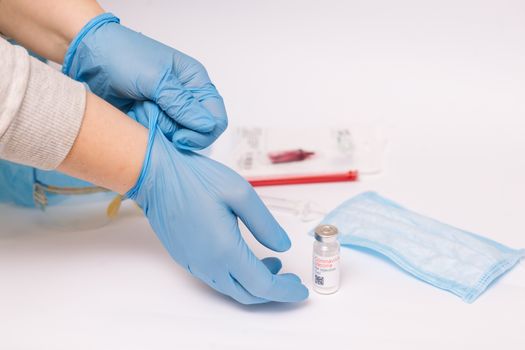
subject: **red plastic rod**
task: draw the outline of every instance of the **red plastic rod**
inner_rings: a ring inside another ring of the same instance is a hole
[[[296,184],[321,183],[333,182],[358,181],[358,171],[354,170],[349,172],[339,173],[325,174],[313,175],[291,176],[278,177],[256,178],[248,179],[248,181],[253,187],[262,186],[289,185]]]

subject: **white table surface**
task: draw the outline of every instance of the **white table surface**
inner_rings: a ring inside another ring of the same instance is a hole
[[[357,183],[292,186],[259,189],[259,193],[315,201],[328,209],[361,191],[373,190],[431,217],[484,235],[515,248],[525,248],[525,157],[525,20],[525,4],[520,1],[372,1],[101,1],[106,8],[121,16],[124,23],[201,59],[225,98],[233,127],[243,124],[272,125],[317,125],[356,122],[387,126],[389,143],[384,171],[380,175],[364,177]],[[0,349],[308,349],[335,345],[345,349],[523,349],[525,342],[525,264],[519,265],[471,305],[455,296],[414,279],[388,263],[359,252],[343,249],[343,277],[340,292],[324,297],[312,291],[307,302],[295,305],[274,304],[248,307],[237,304],[207,288],[171,261],[145,220],[128,205],[120,219],[99,229],[79,231],[49,228],[41,223],[38,212],[0,205]],[[313,225],[284,214],[275,214],[292,238],[293,248],[281,256],[285,271],[294,271],[310,286],[312,240],[306,233]],[[246,235],[257,254],[262,257],[271,254]]]

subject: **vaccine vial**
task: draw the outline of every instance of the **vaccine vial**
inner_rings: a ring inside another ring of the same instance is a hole
[[[315,240],[313,244],[313,282],[314,290],[321,294],[330,294],[334,293],[339,289],[340,281],[340,245],[338,241],[338,229],[332,225],[320,225],[315,228]]]

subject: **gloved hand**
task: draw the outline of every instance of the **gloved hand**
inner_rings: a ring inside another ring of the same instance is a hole
[[[63,72],[76,80],[87,83],[92,91],[126,113],[136,101],[153,100],[166,114],[162,114],[159,125],[166,137],[172,141],[177,147],[185,149],[202,149],[213,143],[227,127],[227,117],[223,101],[215,87],[211,82],[205,69],[198,61],[174,49],[119,24],[119,19],[111,14],[104,14],[96,17],[86,24],[71,44],[64,59]]]
[[[295,274],[274,274],[280,269],[280,262],[274,258],[261,261],[253,253],[242,238],[238,225],[238,216],[261,244],[277,252],[287,251],[291,244],[287,235],[270,213],[247,181],[226,166],[193,152],[177,150],[155,126],[157,118],[162,118],[162,112],[153,102],[138,103],[129,113],[132,118],[147,125],[149,119],[150,135],[147,152],[142,171],[137,184],[125,195],[137,202],[143,209],[153,229],[174,260],[214,289],[244,304],[264,303],[270,301],[295,302],[307,299],[308,291]]]

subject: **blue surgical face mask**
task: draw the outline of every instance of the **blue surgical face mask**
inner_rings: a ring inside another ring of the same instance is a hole
[[[331,224],[337,226],[340,232],[340,240],[342,245],[367,248],[386,256],[402,268],[416,277],[437,287],[450,291],[470,303],[485,291],[489,285],[519,262],[525,255],[525,250],[515,250],[488,239],[439,222],[408,210],[395,203],[372,192],[365,192],[343,203],[331,212],[322,220],[322,224]]]
[[[56,171],[46,171],[15,163],[0,159],[0,203],[12,203],[20,206],[33,207],[41,207],[42,203],[36,200],[41,199],[46,202],[44,206],[58,204],[66,199],[74,196],[79,197],[78,194],[86,194],[82,197],[86,199],[94,199],[93,196],[89,197],[88,195],[107,191],[82,180],[71,177]],[[109,201],[114,196],[108,194]],[[100,199],[105,198],[101,194]]]

